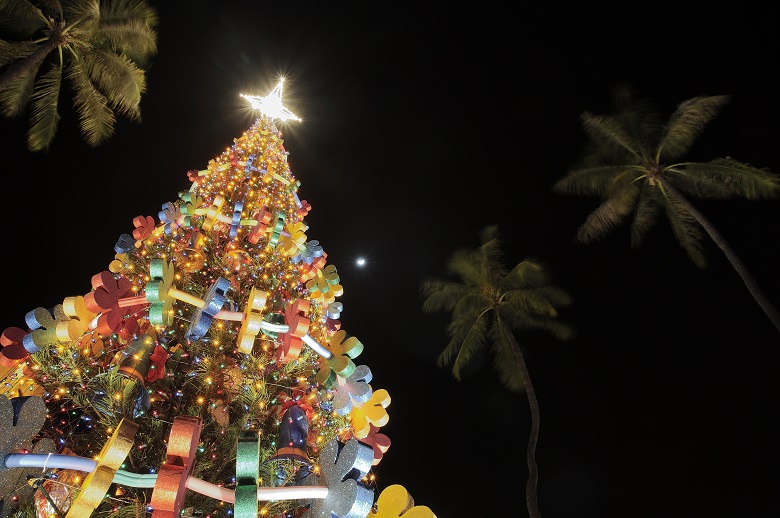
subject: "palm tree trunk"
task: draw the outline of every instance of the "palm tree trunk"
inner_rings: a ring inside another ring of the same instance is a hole
[[[507,325],[502,322],[502,329],[512,347],[522,376],[531,414],[531,429],[529,435],[527,450],[528,478],[526,486],[526,496],[527,506],[530,518],[541,518],[538,502],[537,492],[538,476],[538,471],[535,454],[538,441],[540,422],[540,413],[533,385],[521,350],[513,334]]]
[[[755,300],[778,331],[780,333],[780,314],[771,302],[767,298],[745,266],[734,251],[723,237],[705,216],[700,212],[667,181],[660,176],[656,177],[663,185],[691,214],[704,229],[715,243],[724,253],[732,265]]]
[[[6,69],[0,76],[0,93],[11,83],[18,78],[33,73],[38,68],[45,57],[47,55],[64,41],[62,36],[58,33],[54,33],[51,37],[32,53],[26,57],[15,62]]]

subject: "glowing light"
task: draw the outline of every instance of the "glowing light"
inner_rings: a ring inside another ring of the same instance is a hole
[[[366,264],[366,259],[362,257],[358,257],[360,258],[357,258],[356,263],[357,266],[362,267]]]
[[[264,114],[272,118],[276,118],[285,121],[290,120],[301,121],[302,119],[298,117],[288,110],[282,103],[282,88],[284,81],[282,77],[274,89],[268,95],[264,97],[240,94],[244,98],[248,100],[252,108],[260,111]]]

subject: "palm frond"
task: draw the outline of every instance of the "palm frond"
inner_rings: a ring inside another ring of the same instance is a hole
[[[634,164],[620,165],[600,165],[592,167],[587,167],[573,170],[554,184],[553,190],[560,193],[590,196],[604,196],[608,193],[611,186],[622,178],[628,178],[632,180],[638,176]]]
[[[635,90],[627,84],[620,84],[614,90],[615,119],[622,125],[636,147],[637,153],[647,161],[651,161],[662,130],[662,119],[656,112],[649,100],[637,96]],[[600,160],[625,160],[619,158],[623,153],[608,151],[607,156],[602,156]]]
[[[22,74],[7,83],[6,87],[0,91],[0,112],[4,117],[13,118],[22,115],[30,100],[33,90],[37,69],[26,74]]]
[[[470,289],[460,283],[430,279],[425,281],[421,285],[421,292],[426,297],[423,303],[423,310],[428,313],[443,310],[452,311],[455,305]]]
[[[485,226],[481,229],[479,233],[480,243],[483,244],[487,243],[496,239],[498,239],[499,235],[498,229],[498,225],[494,224]]]
[[[69,0],[63,7],[64,18],[68,20],[70,24],[83,34],[93,34],[99,30],[101,7],[101,0]]]
[[[616,150],[621,150],[631,156],[636,160],[642,160],[641,149],[635,140],[618,118],[611,116],[598,116],[584,111],[581,116],[582,126],[585,133],[591,137],[596,144],[611,156],[616,156]]]
[[[514,290],[506,294],[505,299],[507,303],[503,305],[501,310],[502,314],[513,314],[525,316],[539,316],[553,318],[558,317],[558,312],[556,308],[540,289],[526,289],[522,290]]]
[[[515,357],[516,354],[522,355],[522,352],[517,345],[511,343],[502,331],[501,325],[496,324],[491,327],[491,339],[492,345],[491,350],[493,354],[493,367],[499,378],[499,383],[512,392],[517,393],[521,393],[525,392],[525,383],[521,371],[518,367]]]
[[[660,141],[658,152],[658,161],[663,162],[676,159],[686,153],[707,124],[718,114],[722,106],[728,102],[730,96],[708,96],[706,97],[694,97],[679,104],[671,116]]]
[[[12,41],[0,40],[0,68],[25,58],[33,53],[38,47],[36,43],[29,41]]]
[[[663,193],[665,202],[664,205],[667,217],[677,240],[685,251],[693,263],[701,268],[705,268],[707,264],[704,247],[702,242],[703,238],[703,233],[699,224],[693,216],[685,207],[683,202],[664,189]]]
[[[93,85],[78,59],[74,57],[68,69],[67,76],[73,86],[74,94],[74,105],[79,116],[82,134],[87,143],[92,146],[97,146],[111,136],[114,131],[115,117],[113,112],[109,107],[105,98]]]
[[[500,285],[501,291],[508,292],[514,290],[533,288],[547,284],[549,281],[549,274],[542,264],[529,259],[527,259],[514,266],[501,281]]]
[[[591,213],[577,231],[576,240],[583,243],[590,243],[602,238],[626,221],[636,206],[640,190],[635,184],[631,185],[606,200]]]
[[[58,107],[58,97],[61,85],[62,67],[58,65],[54,65],[45,72],[36,83],[31,102],[31,125],[28,132],[28,148],[32,151],[39,151],[48,149],[54,137],[59,120]]]
[[[482,269],[481,258],[479,252],[474,250],[461,249],[452,253],[447,263],[447,273],[457,275],[465,285],[469,285],[473,286],[479,284],[482,279]]]
[[[537,288],[536,288],[540,293],[542,297],[546,298],[553,307],[558,308],[563,308],[568,307],[573,304],[573,297],[568,291],[552,284],[546,284]]]
[[[141,62],[157,53],[157,35],[146,21],[135,19],[120,21],[113,20],[109,23],[102,23],[98,32],[91,37],[93,43],[103,44],[119,53],[125,53],[135,62]]]
[[[631,247],[639,247],[651,229],[654,227],[663,211],[663,206],[662,202],[659,198],[658,189],[651,188],[645,185],[642,188],[642,194],[638,197],[638,202],[631,225]]]
[[[3,0],[0,4],[0,30],[9,35],[21,40],[30,38],[39,33],[47,26],[47,19],[37,7],[27,0]]]
[[[479,260],[482,277],[480,284],[485,284],[485,279],[490,286],[498,286],[507,273],[503,263],[504,255],[502,245],[497,233],[493,233],[494,237],[484,243],[479,247],[478,252],[481,256]]]
[[[717,199],[726,199],[740,197],[750,200],[776,198],[780,193],[780,177],[765,168],[757,168],[727,157],[715,159],[707,163],[696,163],[688,162],[668,170],[666,177],[676,187],[683,192],[700,198]]]
[[[459,322],[458,330],[450,344],[439,356],[439,365],[446,365],[452,364],[452,373],[456,380],[463,380],[463,375],[473,361],[483,355],[487,344],[486,333],[488,327],[487,317],[484,312],[479,314],[468,322]]]
[[[145,75],[130,59],[123,55],[118,55],[95,48],[83,53],[82,64],[91,81],[108,100],[110,104],[117,112],[134,120],[140,120],[140,105],[141,94],[146,90]]]

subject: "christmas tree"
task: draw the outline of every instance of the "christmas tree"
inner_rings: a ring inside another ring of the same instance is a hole
[[[0,400],[0,516],[85,518],[89,516],[320,517],[434,517],[429,508],[415,505],[405,488],[396,484],[378,491],[373,472],[391,443],[380,430],[388,421],[389,392],[373,387],[371,370],[358,362],[364,345],[341,326],[340,277],[320,243],[307,237],[310,204],[298,196],[300,184],[291,173],[282,135],[275,122],[298,119],[282,105],[283,80],[265,97],[243,96],[262,114],[246,132],[202,170],[187,171],[191,186],[163,205],[157,216],[134,217],[132,233],[121,233],[106,270],[91,277],[91,292],[66,298],[53,308],[35,308],[26,314],[24,327],[7,327],[0,337],[0,367],[4,376]]]

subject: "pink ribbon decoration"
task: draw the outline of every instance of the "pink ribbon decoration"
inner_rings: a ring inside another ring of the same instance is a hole
[[[249,233],[247,238],[250,243],[257,244],[261,238],[265,235],[268,229],[268,224],[270,223],[272,216],[271,212],[264,206],[253,216],[257,224],[253,226]]]
[[[298,210],[297,212],[298,216],[302,219],[306,217],[309,213],[310,212],[312,207],[311,206],[307,201],[308,200],[301,200],[301,205]]]
[[[277,357],[283,364],[297,359],[302,349],[302,342],[301,338],[307,333],[311,322],[310,319],[305,317],[305,313],[310,309],[310,303],[308,299],[299,298],[285,308],[285,322],[288,326],[288,332],[282,335],[282,344],[277,350]]]
[[[200,184],[205,178],[205,175],[201,176],[199,170],[194,169],[192,170],[188,170],[187,172],[187,176],[188,178],[191,182]]]
[[[372,463],[374,466],[380,463],[383,457],[383,455],[389,448],[391,444],[391,441],[388,436],[379,432],[380,428],[370,423],[369,428],[369,432],[367,436],[359,440],[361,442],[367,444],[373,447],[374,453],[374,459]]]
[[[156,226],[154,218],[151,216],[138,216],[133,219],[134,226],[136,227],[132,234],[135,239],[139,241],[145,239],[151,235]]]
[[[333,302],[328,305],[325,316],[326,316],[325,323],[326,327],[328,331],[333,332],[338,331],[341,327],[341,323],[338,319],[343,309],[343,304],[340,302]]]
[[[327,258],[327,253],[323,252],[321,256],[312,259],[310,263],[305,262],[301,265],[300,274],[300,280],[304,283],[314,278],[321,269],[325,267]]]
[[[186,482],[192,471],[196,458],[197,449],[202,428],[202,418],[190,416],[177,416],[174,421],[169,435],[165,461],[160,468],[149,504],[153,509],[152,518],[178,518],[181,514],[187,490]]]
[[[28,333],[24,330],[17,327],[9,327],[4,330],[0,336],[0,344],[3,348],[0,352],[0,366],[11,368],[18,364],[18,362],[25,359],[29,354],[23,344],[24,336]]]
[[[132,283],[126,278],[121,276],[117,278],[109,271],[104,271],[93,276],[91,280],[93,290],[83,298],[87,309],[99,315],[96,328],[98,332],[106,336],[116,333],[126,340],[138,329],[138,317],[133,314],[144,310],[143,304],[126,307],[120,307],[119,302],[122,297],[132,296]]]

